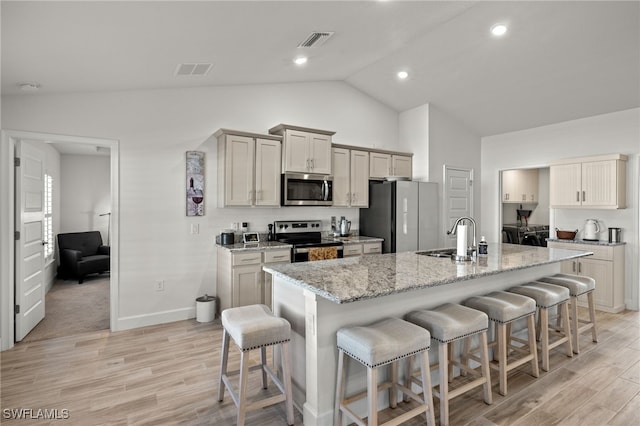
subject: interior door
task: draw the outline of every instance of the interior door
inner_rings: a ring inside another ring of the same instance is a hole
[[[473,217],[473,195],[472,186],[473,170],[452,167],[444,165],[444,176],[445,220],[444,224],[446,228],[444,236],[449,229],[450,230],[456,220],[462,216]],[[449,235],[445,237],[445,245],[449,247],[456,247],[456,236]]]
[[[20,159],[20,164],[16,168],[16,193],[16,229],[19,233],[15,249],[16,254],[15,299],[16,310],[15,315],[15,340],[20,341],[44,318],[45,312],[44,253],[43,245],[44,195],[44,175],[45,153],[26,141],[19,141],[16,145],[16,157]]]

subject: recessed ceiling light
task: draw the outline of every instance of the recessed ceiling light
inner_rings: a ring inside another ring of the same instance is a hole
[[[408,73],[405,71],[401,71],[397,73],[397,77],[400,79],[406,79],[408,77]]]
[[[307,57],[298,57],[293,60],[295,64],[300,65],[302,65],[306,63],[308,59]]]
[[[496,36],[500,36],[504,35],[507,31],[507,26],[504,24],[496,24],[491,27],[491,33]]]
[[[41,87],[40,83],[34,82],[20,82],[16,84],[21,90],[26,91],[36,91]]]

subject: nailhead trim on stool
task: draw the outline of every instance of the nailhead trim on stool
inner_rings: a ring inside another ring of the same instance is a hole
[[[472,297],[462,302],[466,306],[485,312],[493,323],[495,328],[495,337],[493,341],[489,342],[488,346],[497,346],[494,350],[494,359],[497,359],[498,365],[490,364],[499,371],[500,395],[507,395],[507,373],[512,370],[528,362],[531,362],[532,374],[535,378],[539,376],[536,339],[535,334],[535,321],[536,305],[535,300],[518,294],[501,291],[496,291],[483,296]],[[511,335],[511,326],[513,322],[523,318],[527,319],[528,342]],[[508,363],[508,356],[511,349],[525,355]],[[522,347],[511,345],[512,340],[526,345],[526,350]]]
[[[579,354],[579,335],[586,331],[591,330],[592,338],[592,342],[598,342],[595,309],[593,294],[596,284],[595,280],[591,277],[568,274],[556,274],[556,275],[539,279],[539,281],[546,282],[562,286],[568,288],[570,292],[571,302],[571,313],[573,345],[573,352]],[[589,314],[589,321],[578,318],[577,302],[579,297],[586,294],[587,298]]]
[[[564,287],[548,283],[535,281],[511,288],[507,291],[530,297],[535,300],[538,308],[539,314],[538,332],[541,338],[541,347],[542,369],[549,372],[549,354],[552,349],[564,343],[566,344],[567,356],[572,357],[573,355],[571,333],[569,319],[568,303],[570,298],[569,290]],[[564,327],[559,339],[552,343],[549,342],[549,309],[558,305],[558,311],[564,320],[563,323]]]
[[[289,341],[291,328],[289,322],[282,318],[276,317],[266,305],[258,304],[226,309],[222,312],[221,321],[224,329],[218,395],[218,401],[223,402],[225,388],[228,389],[234,402],[238,409],[237,422],[238,426],[244,425],[246,412],[285,401],[287,424],[293,425],[294,421],[290,367]],[[262,373],[262,388],[267,389],[267,374],[282,394],[249,403],[247,399],[247,378],[249,370],[260,369]],[[266,363],[266,346],[280,345],[283,378],[282,383]],[[240,370],[227,373],[227,366],[230,336],[241,352]],[[260,364],[250,367],[249,352],[260,349]],[[239,374],[239,394],[235,392],[229,380],[229,376]]]
[[[427,329],[433,339],[439,342],[438,349],[439,391],[433,393],[440,399],[440,425],[449,425],[449,400],[454,398],[478,386],[482,385],[484,389],[484,402],[492,405],[491,385],[487,343],[488,316],[483,312],[457,304],[447,303],[432,309],[414,311],[407,314],[406,320]],[[468,367],[466,357],[459,361],[449,357],[450,346],[460,339],[469,339],[478,334],[481,365],[481,374]],[[457,389],[449,391],[449,382],[453,372],[454,365],[459,367],[463,373],[469,372],[479,377]],[[419,384],[424,387],[415,377],[411,376],[409,380]]]
[[[338,363],[334,417],[334,425],[341,426],[343,413],[359,424],[364,424],[362,419],[348,407],[352,402],[367,397],[368,425],[377,425],[377,392],[389,388],[389,403],[392,408],[396,407],[398,390],[418,402],[419,406],[385,423],[389,426],[399,424],[425,412],[429,425],[435,426],[433,399],[430,383],[430,374],[428,362],[428,352],[430,344],[429,332],[420,327],[397,318],[387,318],[368,325],[343,328],[337,331]],[[409,358],[415,355],[419,355],[423,379],[429,384],[424,391],[422,397],[399,383],[397,376],[397,361],[404,358]],[[345,398],[346,376],[346,355],[367,367],[367,391]],[[391,380],[378,385],[377,367],[391,365]]]

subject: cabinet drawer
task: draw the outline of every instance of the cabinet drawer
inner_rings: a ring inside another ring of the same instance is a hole
[[[366,254],[370,254],[381,253],[381,243],[375,242],[377,243],[364,243],[363,246],[363,253]]]
[[[258,251],[254,252],[246,253],[238,253],[233,255],[232,266],[238,266],[256,264],[260,264],[262,261],[262,253]]]
[[[273,263],[284,262],[289,263],[291,260],[291,252],[288,248],[287,250],[266,250],[264,253],[264,263]]]
[[[348,245],[344,245],[343,252],[343,256],[350,256],[361,255],[362,253],[362,245],[360,244],[346,244]]]

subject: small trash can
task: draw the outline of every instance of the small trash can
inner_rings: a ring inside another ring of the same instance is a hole
[[[206,295],[196,298],[196,320],[202,323],[211,322],[215,319],[216,305],[216,297]]]

